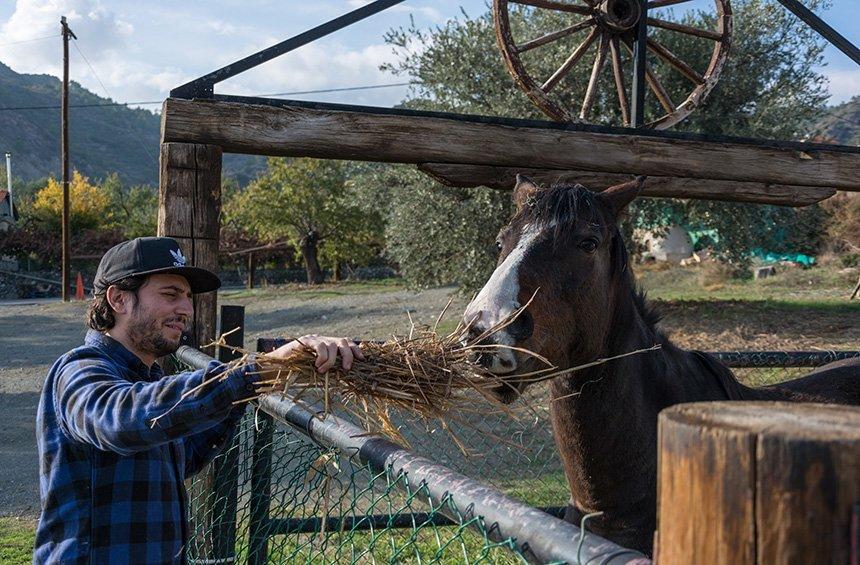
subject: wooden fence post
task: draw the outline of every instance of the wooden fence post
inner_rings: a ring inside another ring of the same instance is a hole
[[[860,501],[860,411],[855,407],[818,404],[751,402],[719,402],[678,405],[659,414],[658,524],[654,559],[661,565],[682,564],[848,563],[851,550],[852,507]]]
[[[208,269],[218,274],[218,251],[220,231],[221,179],[222,152],[220,146],[183,143],[162,143],[160,155],[160,180],[158,222],[158,235],[172,237],[177,240],[190,264]],[[217,296],[215,291],[194,296],[193,346],[200,346],[210,343],[215,339]],[[214,354],[213,347],[205,350],[210,355]]]

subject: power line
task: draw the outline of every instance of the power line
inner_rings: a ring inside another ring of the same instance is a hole
[[[53,38],[60,37],[60,33],[52,35],[34,38],[2,44],[0,44],[0,47],[3,47],[27,43]]]
[[[285,96],[296,95],[329,93],[378,89],[412,85],[412,82],[390,83],[389,84],[323,89],[253,95],[260,97]],[[115,107],[121,106],[140,105],[155,105],[162,104],[163,100],[156,101],[147,101],[103,103],[75,104],[71,104],[69,108]],[[59,109],[60,105],[47,105],[39,106],[0,107],[0,111],[35,110]]]
[[[112,97],[102,81],[86,57],[78,46],[78,42],[76,40],[73,44],[76,50],[81,56],[110,100]],[[128,120],[128,116],[124,113],[122,118],[126,119],[127,123],[130,127],[130,131],[134,132],[136,138],[146,154],[158,165],[158,160],[146,145],[140,136],[133,127],[133,125]]]

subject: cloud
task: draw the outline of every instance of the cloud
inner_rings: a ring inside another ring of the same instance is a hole
[[[95,63],[113,57],[125,47],[134,30],[132,25],[118,17],[98,0],[17,0],[12,16],[0,28],[0,44],[19,42],[33,38],[60,34],[60,17],[65,15],[73,32],[87,38],[90,62]],[[61,66],[58,36],[56,41],[36,41],[0,48],[0,58],[18,72],[60,74]]]
[[[830,94],[829,104],[834,105],[848,101],[855,96],[860,95],[860,70],[856,69],[825,69],[823,73],[827,78],[829,83],[828,89]]]
[[[407,13],[421,15],[432,23],[437,24],[444,24],[449,18],[445,16],[436,8],[428,6],[418,6],[411,4],[398,4],[387,9],[388,12],[394,12]],[[370,0],[348,0],[349,9],[355,9],[368,4],[372,1]]]
[[[245,95],[275,93],[371,85],[377,85],[404,82],[406,78],[393,76],[380,70],[380,64],[393,60],[396,56],[388,44],[374,44],[358,49],[351,49],[341,44],[332,42],[316,42],[304,46],[292,52],[216,86],[216,92]],[[340,101],[359,104],[392,105],[401,101],[405,93],[405,87],[340,94],[334,96]],[[304,98],[332,100],[332,96],[310,95]]]

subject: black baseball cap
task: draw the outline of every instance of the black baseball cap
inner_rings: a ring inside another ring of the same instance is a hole
[[[157,274],[179,274],[188,280],[192,294],[213,291],[221,287],[221,282],[217,275],[206,269],[187,265],[187,260],[183,255],[177,241],[168,237],[140,237],[119,244],[108,250],[100,261],[94,282],[94,294],[104,294],[109,286],[127,277]]]

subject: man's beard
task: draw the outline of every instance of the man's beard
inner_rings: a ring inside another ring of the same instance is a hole
[[[174,353],[179,347],[181,343],[182,335],[174,343],[163,336],[163,322],[155,318],[147,318],[141,313],[138,305],[136,304],[133,310],[133,316],[130,322],[128,331],[131,341],[138,350],[151,354],[156,357],[162,357]]]

